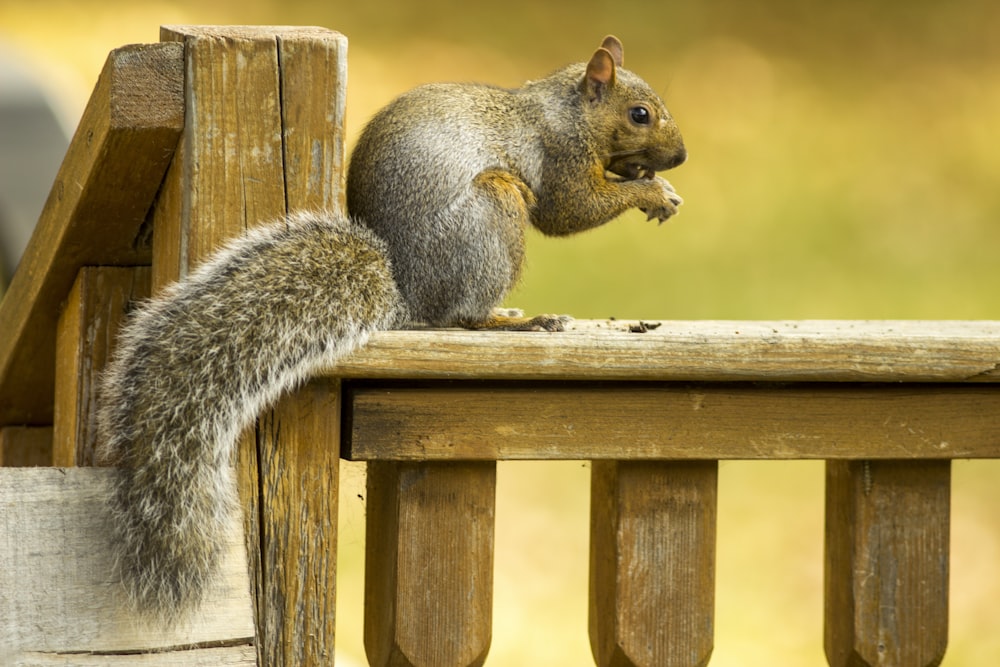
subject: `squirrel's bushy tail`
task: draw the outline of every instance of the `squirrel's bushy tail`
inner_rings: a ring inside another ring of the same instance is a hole
[[[334,213],[302,214],[255,231],[220,252],[189,276],[137,310],[119,338],[117,351],[102,381],[100,423],[103,458],[119,469],[110,499],[116,569],[137,611],[168,623],[197,606],[216,576],[224,543],[236,514],[237,500],[231,460],[236,440],[262,409],[315,372],[363,344],[371,332],[392,327],[402,316],[402,307],[382,242],[366,229]]]

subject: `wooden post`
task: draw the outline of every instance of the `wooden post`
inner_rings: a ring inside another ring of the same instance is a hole
[[[825,650],[830,667],[927,667],[940,664],[947,644],[949,545],[950,461],[828,461],[827,465],[825,587]]]
[[[340,402],[335,380],[308,385],[286,397],[260,418],[257,446],[262,501],[260,507],[261,556],[263,573],[261,606],[268,611],[262,617],[267,665],[329,665],[333,664],[335,629],[335,602],[340,419]]]
[[[691,667],[707,665],[713,646],[717,461],[666,462],[634,461],[596,461],[592,462],[591,529],[590,642],[598,667]]]
[[[150,271],[148,267],[85,267],[80,270],[58,322],[56,353],[55,414],[53,430],[53,466],[94,465],[97,441],[96,412],[100,374],[112,353],[115,336],[125,317],[130,303],[149,296]]]
[[[299,209],[338,209],[343,203],[343,132],[346,77],[346,38],[321,28],[166,26],[161,31],[162,40],[185,43],[185,126],[183,139],[166,178],[154,217],[153,291],[184,275],[230,237]],[[258,438],[248,435],[241,440],[238,465],[250,561],[257,605],[258,654],[262,665],[320,665],[332,660],[335,599],[335,535],[312,535],[320,526],[335,525],[338,447],[325,444],[333,434],[330,416],[317,415],[317,399],[307,393],[286,399],[265,422],[269,429]],[[308,463],[321,465],[291,483],[286,477]],[[285,456],[286,447],[294,459],[285,472],[273,462]],[[306,447],[328,447],[328,452],[308,454]],[[324,409],[340,402],[334,391]]]
[[[365,647],[372,667],[472,667],[484,664],[491,639],[493,552],[496,462],[456,463],[415,463],[373,462],[368,464],[365,611]]]

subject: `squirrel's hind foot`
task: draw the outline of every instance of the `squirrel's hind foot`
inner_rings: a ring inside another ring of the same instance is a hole
[[[532,317],[525,317],[520,309],[508,309],[494,308],[486,320],[462,322],[461,326],[468,329],[477,330],[532,331],[544,331],[557,332],[565,330],[565,325],[574,319],[568,315],[559,315],[545,314]]]

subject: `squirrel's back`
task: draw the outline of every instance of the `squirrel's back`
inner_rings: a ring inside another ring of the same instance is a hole
[[[391,327],[400,316],[400,304],[382,242],[368,230],[333,214],[309,214],[250,232],[133,314],[118,343],[118,350],[102,381],[101,436],[104,460],[120,467],[111,501],[117,569],[136,608],[173,617],[197,605],[214,575],[236,503],[231,457],[235,440],[265,406],[323,366],[361,345],[372,331]]]

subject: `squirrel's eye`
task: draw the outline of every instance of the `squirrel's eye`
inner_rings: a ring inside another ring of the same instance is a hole
[[[632,121],[633,122],[639,125],[648,125],[651,121],[651,115],[649,110],[644,106],[636,106],[629,109],[629,114]]]

